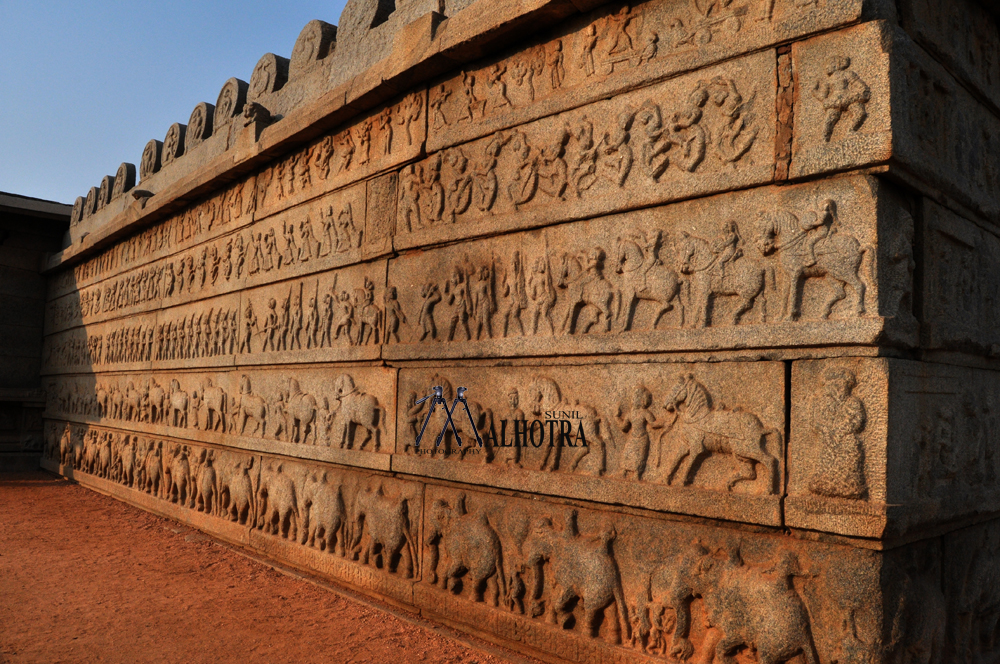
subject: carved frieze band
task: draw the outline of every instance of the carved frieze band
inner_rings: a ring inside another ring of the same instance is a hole
[[[441,618],[480,629],[534,651],[578,662],[699,660],[753,648],[765,662],[798,657],[810,662],[867,661],[918,639],[921,633],[900,629],[887,636],[880,630],[884,620],[911,626],[897,616],[918,614],[944,628],[945,591],[962,597],[963,579],[983,567],[959,549],[946,553],[966,563],[941,587],[941,554],[935,546],[918,546],[887,553],[670,521],[402,480],[304,461],[295,461],[89,426],[49,422],[45,464],[115,496],[193,524],[230,540],[264,550],[362,589],[420,607]],[[979,529],[962,535],[970,541],[995,542],[995,534]],[[749,619],[761,605],[770,608],[766,615]]]
[[[54,301],[49,308],[50,331],[74,325],[68,311],[78,302],[86,307],[85,328],[48,336],[44,364],[49,372],[168,366],[156,362],[226,356],[229,363],[315,360],[314,349],[371,346],[369,357],[404,359],[434,357],[537,355],[618,352],[625,349],[676,350],[873,342],[887,331],[904,343],[913,343],[916,325],[912,315],[912,219],[873,179],[856,176],[814,184],[736,192],[692,202],[406,254],[385,263],[377,261],[329,270],[386,246],[365,235],[378,224],[355,218],[353,209],[365,206],[365,188],[349,189],[276,216],[208,244]],[[95,354],[110,336],[128,348]],[[126,324],[89,324],[132,313]],[[351,351],[329,359],[362,357]],[[256,360],[256,354],[283,353]]]

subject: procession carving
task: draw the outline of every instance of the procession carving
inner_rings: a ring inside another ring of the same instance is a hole
[[[390,271],[390,288],[395,290],[401,311],[392,325],[399,330],[389,342],[416,343],[483,340],[519,336],[567,336],[669,329],[771,324],[802,319],[858,318],[869,315],[869,287],[873,280],[874,250],[844,227],[836,201],[821,200],[818,210],[762,209],[751,222],[725,221],[717,236],[700,237],[684,229],[636,227],[609,246],[591,244],[572,235],[561,241],[533,235],[484,250],[455,251]],[[451,263],[446,272],[428,269],[431,264]],[[394,278],[397,273],[411,285],[409,290]],[[429,280],[414,282],[414,276],[427,273]]]
[[[362,591],[554,661],[800,664],[988,662],[1000,648],[999,536],[985,519],[1000,508],[997,397],[988,368],[1000,347],[989,278],[1000,270],[990,213],[942,186],[934,202],[914,190],[923,175],[909,153],[938,146],[951,114],[940,88],[967,96],[963,72],[904,66],[915,49],[945,63],[939,48],[907,26],[914,1],[890,7],[858,0],[653,0],[481,11],[469,0],[429,3],[350,0],[341,27],[314,20],[303,29],[289,58],[267,53],[246,82],[234,78],[144,150],[138,168],[126,163],[75,202],[64,251],[43,261],[47,285],[43,358],[43,468]],[[934,108],[893,108],[886,132],[887,89],[901,99],[909,86],[936,100]],[[872,35],[879,59],[833,43],[847,33]],[[885,137],[892,138],[891,158],[854,158]],[[943,154],[983,152],[963,134]],[[911,144],[894,139],[910,125],[921,130]]]
[[[582,638],[600,648],[623,649],[667,661],[721,661],[751,648],[772,664],[789,661],[821,662],[816,647],[838,637],[830,606],[815,604],[823,578],[845,573],[853,563],[838,551],[807,557],[769,542],[746,559],[739,541],[716,528],[644,524],[645,519],[546,504],[509,504],[485,494],[433,487],[424,513],[412,484],[312,464],[178,442],[101,427],[66,425],[50,428],[46,454],[65,467],[194,512],[249,527],[261,534],[393,578],[412,581],[416,592],[445,594],[460,601],[473,621],[478,607],[521,625],[521,631],[541,630],[547,638]],[[641,553],[648,537],[665,543],[664,555],[645,561]],[[451,610],[438,599],[433,612]],[[827,633],[816,634],[816,620]]]
[[[754,109],[757,91],[742,89],[736,80],[721,76],[699,81],[686,92],[686,101],[673,108],[647,100],[636,107],[597,115],[568,114],[558,128],[548,121],[544,130],[533,126],[496,132],[492,137],[437,153],[426,162],[406,167],[401,174],[397,229],[414,233],[447,222],[471,220],[497,213],[515,213],[562,201],[585,200],[642,185],[656,186],[671,169],[688,173],[740,163],[753,147],[760,130]],[[432,105],[438,119],[446,115],[439,92]],[[475,117],[478,103],[465,108],[465,117]],[[602,131],[598,117],[609,117]]]
[[[637,71],[671,72],[673,59],[710,46],[724,48],[745,37],[746,27],[788,30],[775,16],[789,21],[811,17],[818,0],[741,0],[718,2],[699,0],[682,0],[661,5],[649,4],[616,3],[598,11],[591,20],[576,23],[572,31],[533,45],[519,47],[518,52],[470,71],[459,73],[432,92],[430,105],[433,110],[432,130],[455,130],[463,121],[473,125],[480,120],[488,121],[532,107],[538,103],[632,75]]]
[[[276,386],[262,392],[254,388],[251,376],[242,373],[235,388],[227,387],[232,379],[216,385],[212,378],[133,376],[100,379],[93,388],[85,389],[78,382],[53,384],[49,406],[50,412],[116,422],[144,424],[177,429],[185,429],[349,450],[389,451],[386,407],[373,395],[364,391],[351,374],[344,373],[334,378],[320,381],[317,390],[305,392],[298,377],[287,377]]]
[[[419,505],[408,485],[394,481],[370,482],[354,473],[307,465],[301,462],[284,462],[232,450],[222,450],[97,427],[68,425],[61,429],[52,429],[47,446],[49,457],[66,468],[86,473],[182,507],[260,530],[267,534],[406,578],[414,577],[418,558],[415,531],[420,518]]]
[[[717,403],[703,383],[691,373],[681,373],[673,385],[666,384],[654,393],[644,385],[635,386],[630,401],[613,406],[599,401],[570,397],[554,378],[543,375],[528,375],[507,389],[498,389],[490,402],[468,399],[471,419],[486,446],[478,452],[469,420],[459,410],[452,417],[463,444],[459,445],[449,428],[438,445],[432,443],[427,451],[413,447],[420,427],[430,407],[427,401],[417,405],[418,390],[409,389],[405,411],[399,413],[404,452],[429,454],[432,458],[473,461],[495,467],[545,472],[573,473],[676,487],[699,487],[717,491],[772,495],[778,491],[779,460],[784,455],[781,429],[766,427],[755,413]],[[553,441],[548,440],[558,429],[531,430],[532,421],[545,422],[554,418],[553,412],[568,415],[571,431]],[[453,380],[435,373],[429,384],[441,386],[444,399],[450,404],[453,398]]]

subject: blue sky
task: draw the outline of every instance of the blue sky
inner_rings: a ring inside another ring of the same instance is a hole
[[[201,101],[214,103],[225,80],[233,75],[248,81],[258,59],[267,51],[288,57],[300,30],[313,18],[337,24],[345,0],[302,0],[292,3],[251,0],[92,2],[0,1],[0,191],[70,203],[126,161],[138,164],[144,144],[153,137],[162,140],[171,122],[186,123],[194,106]]]

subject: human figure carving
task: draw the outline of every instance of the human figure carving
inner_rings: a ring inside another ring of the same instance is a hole
[[[450,123],[444,112],[443,107],[452,93],[442,83],[434,92],[430,100],[430,106],[433,112],[433,128],[438,129],[448,126]]]
[[[616,416],[620,430],[629,435],[621,452],[620,467],[621,476],[626,479],[632,477],[641,481],[646,470],[650,447],[649,429],[660,429],[665,425],[658,421],[649,409],[652,403],[652,394],[643,386],[638,386],[635,391],[631,405],[625,417],[622,416],[622,410],[620,404]]]
[[[813,425],[821,443],[818,458],[808,485],[810,492],[819,496],[854,499],[863,499],[868,495],[868,489],[864,466],[864,450],[861,435],[867,424],[867,412],[862,400],[852,393],[858,381],[853,372],[839,368],[830,368],[823,374],[821,387],[815,395],[810,409]]]
[[[422,328],[421,336],[419,342],[429,337],[433,340],[437,340],[437,329],[434,314],[434,307],[443,300],[438,286],[432,282],[423,286],[421,290],[421,296],[423,300],[420,313],[418,319],[418,323]]]
[[[851,58],[844,56],[831,56],[826,69],[826,79],[817,80],[814,85],[812,95],[821,102],[826,112],[823,124],[823,137],[826,142],[830,142],[836,128],[845,117],[851,132],[857,132],[868,118],[867,105],[871,98],[871,89],[855,72],[850,70]]]
[[[859,274],[866,255],[873,250],[869,247],[862,247],[855,237],[838,229],[838,215],[836,202],[829,199],[822,201],[819,213],[805,213],[800,216],[784,209],[770,214],[761,213],[759,230],[758,247],[764,255],[777,254],[779,265],[786,277],[782,285],[784,316],[788,321],[799,318],[802,280],[812,277],[829,277],[834,296],[822,305],[821,316],[825,319],[829,317],[835,304],[846,297],[845,285],[850,286],[854,295],[852,306],[855,316],[862,316],[865,311],[866,285]]]
[[[397,294],[397,290],[395,286],[388,286],[384,295],[385,315],[385,326],[384,343],[389,343],[391,339],[395,339],[395,343],[400,343],[399,330],[400,324],[407,324],[407,319],[398,300]]]
[[[504,79],[507,69],[503,63],[496,63],[489,68],[487,75],[487,82],[488,86],[496,91],[494,99],[494,108],[500,108],[513,105],[508,97],[507,92],[507,85]]]

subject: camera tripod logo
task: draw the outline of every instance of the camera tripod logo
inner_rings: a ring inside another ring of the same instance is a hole
[[[452,418],[452,416],[460,402],[463,406],[479,446],[483,447],[483,441],[476,427],[465,394],[468,388],[462,387],[457,387],[457,395],[450,409],[443,395],[443,386],[434,386],[431,394],[426,396],[415,402],[418,405],[432,398],[430,409],[415,442],[415,448],[419,446],[427,426],[439,404],[443,407],[446,415],[447,421],[435,441],[435,447],[439,447],[449,426],[453,431],[458,445],[462,446],[462,440]]]

